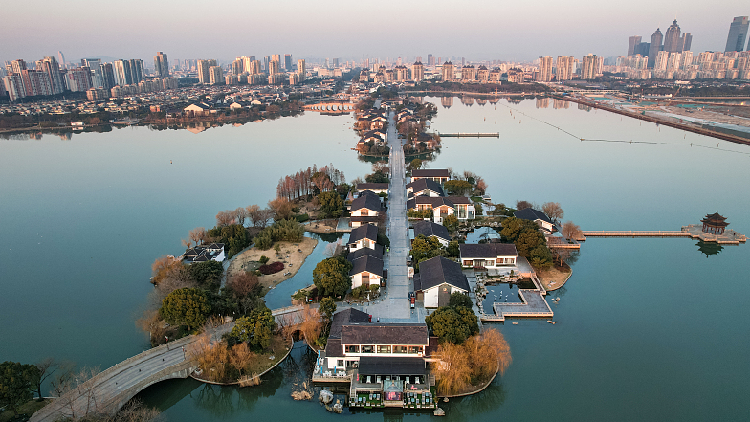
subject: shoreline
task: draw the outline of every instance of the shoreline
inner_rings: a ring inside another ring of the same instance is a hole
[[[304,263],[307,258],[314,251],[318,244],[319,240],[309,237],[303,237],[302,241],[298,242],[292,242],[282,241],[276,242],[280,247],[281,257],[278,256],[273,248],[263,251],[259,250],[254,246],[236,255],[233,259],[226,271],[226,275],[227,279],[243,270],[247,272],[246,265],[257,263],[260,256],[264,255],[270,258],[268,262],[270,263],[278,261],[286,263],[284,270],[274,274],[258,276],[258,280],[261,285],[268,290],[272,289],[282,282],[294,277]],[[288,264],[292,264],[291,268]]]

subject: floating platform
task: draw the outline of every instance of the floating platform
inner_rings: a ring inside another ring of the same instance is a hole
[[[504,322],[506,317],[524,317],[547,318],[551,318],[555,315],[544,298],[541,291],[537,289],[519,289],[519,296],[523,302],[510,303],[504,302],[495,302],[493,305],[495,315],[486,314],[482,314],[480,318],[482,322]]]

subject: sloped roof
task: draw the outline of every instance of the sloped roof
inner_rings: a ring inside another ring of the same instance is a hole
[[[535,210],[531,208],[527,208],[519,211],[514,211],[514,216],[517,218],[527,220],[534,221],[538,219],[553,224],[553,223],[549,218],[544,212]]]
[[[418,177],[443,177],[450,178],[450,172],[446,169],[415,169],[411,171],[411,178]]]
[[[351,262],[356,259],[366,255],[375,257],[382,260],[383,258],[384,246],[376,244],[375,249],[365,248],[361,248],[355,251],[348,254],[347,259]]]
[[[483,244],[463,244],[459,245],[461,258],[495,258],[498,256],[517,256],[518,254],[515,244],[497,243],[487,243]]]
[[[388,183],[360,183],[356,185],[356,189],[359,191],[370,190],[387,190],[389,185]]]
[[[382,277],[383,275],[384,263],[383,259],[375,256],[365,254],[351,261],[353,266],[349,273],[349,276],[353,276],[365,272]]]
[[[417,205],[428,204],[433,208],[437,208],[444,205],[453,208],[454,204],[445,197],[433,197],[420,195],[412,198],[407,201],[407,209],[416,209]]]
[[[352,323],[348,324],[343,324],[341,330],[341,344],[404,344],[429,345],[429,332],[426,324],[422,323]]]
[[[363,191],[362,195],[352,201],[351,211],[356,211],[362,209],[366,209],[374,211],[380,211],[382,207],[380,197],[370,191]],[[370,195],[365,193],[370,192]]]
[[[369,315],[366,313],[350,307],[334,314],[330,331],[329,339],[333,338],[340,339],[341,337],[341,328],[344,324],[355,323],[367,323],[369,320]]]
[[[359,361],[359,374],[368,375],[397,375],[401,376],[422,375],[426,374],[426,366],[424,358],[414,357],[388,357],[362,356]]]
[[[439,184],[430,179],[419,179],[406,185],[407,190],[412,189],[413,192],[419,192],[424,190],[429,189],[437,193],[441,196],[445,196],[443,190]]]
[[[349,237],[347,244],[351,244],[356,242],[362,239],[369,239],[377,242],[377,234],[378,232],[377,227],[371,224],[367,224],[352,230]]]
[[[414,289],[423,291],[428,289],[445,283],[468,292],[470,288],[467,278],[463,273],[460,264],[442,256],[438,256],[419,263],[419,281],[415,273],[414,284]]]
[[[442,225],[438,224],[428,221],[421,220],[413,223],[414,233],[415,237],[421,234],[427,236],[434,236],[450,241],[451,237],[449,232],[447,228]]]
[[[473,203],[470,198],[463,196],[448,196],[447,198],[449,201],[455,205],[457,204],[461,204],[472,205]]]

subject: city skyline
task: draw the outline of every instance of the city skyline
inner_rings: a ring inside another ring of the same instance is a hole
[[[62,50],[69,62],[86,57],[135,57],[151,64],[156,51],[164,51],[171,58],[215,57],[222,61],[243,55],[290,54],[298,58],[329,57],[360,60],[365,57],[463,56],[472,61],[489,60],[530,61],[542,56],[572,55],[580,58],[590,53],[604,57],[626,55],[628,37],[639,34],[645,39],[658,27],[664,32],[675,17],[683,28],[695,36],[692,51],[724,51],[728,28],[734,17],[750,14],[743,8],[724,2],[712,5],[711,13],[705,14],[705,6],[673,2],[660,4],[638,1],[603,8],[592,0],[579,1],[572,7],[545,0],[532,5],[491,3],[472,1],[458,9],[446,3],[421,1],[405,4],[387,1],[376,6],[358,5],[332,0],[312,4],[288,2],[292,7],[276,8],[269,4],[253,5],[238,3],[232,6],[232,14],[224,14],[225,8],[195,12],[201,5],[196,2],[161,2],[157,4],[136,0],[118,14],[117,26],[102,18],[112,13],[108,5],[83,0],[73,14],[66,5],[47,1],[36,3],[13,3],[4,10],[5,23],[0,30],[0,36],[4,41],[0,60],[31,59],[53,55]],[[381,26],[377,37],[361,36],[352,17],[367,16],[367,21]],[[251,29],[247,38],[228,33],[222,39],[221,30],[208,26],[207,22],[221,22],[220,28],[247,26],[248,17]],[[217,37],[189,37],[190,31],[208,29],[217,32]],[[35,30],[28,29],[29,15],[34,17]],[[151,11],[147,15],[139,12],[142,6]],[[468,25],[472,31],[460,30]],[[538,25],[547,20],[550,25]],[[533,24],[536,31],[527,30]]]

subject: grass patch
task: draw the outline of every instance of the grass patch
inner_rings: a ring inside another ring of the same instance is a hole
[[[45,406],[51,402],[51,399],[46,399],[41,402],[34,400],[28,402],[21,406],[19,410],[19,414],[14,420],[13,412],[7,411],[0,412],[0,422],[21,421],[25,421],[29,419],[33,413],[37,411]]]

